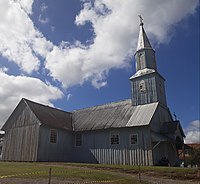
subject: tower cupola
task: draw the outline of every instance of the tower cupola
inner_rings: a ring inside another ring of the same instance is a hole
[[[140,17],[140,21],[139,34],[137,48],[135,54],[136,69],[136,73],[131,77],[130,77],[132,89],[132,103],[134,106],[157,102],[158,102],[166,106],[165,83],[164,85],[165,79],[157,72],[156,61],[155,52],[151,45],[149,40],[145,32],[143,20],[141,16],[138,17]]]

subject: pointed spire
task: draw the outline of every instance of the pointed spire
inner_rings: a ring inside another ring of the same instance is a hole
[[[139,35],[137,47],[136,52],[142,49],[146,48],[150,48],[152,49],[151,45],[145,32],[143,26],[144,25],[142,16],[140,15],[139,14],[140,22],[140,26]]]

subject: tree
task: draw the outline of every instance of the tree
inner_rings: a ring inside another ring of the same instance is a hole
[[[190,153],[190,156],[191,157],[187,158],[186,162],[188,163],[186,164],[194,165],[198,165],[199,168],[200,166],[200,149],[192,149]]]

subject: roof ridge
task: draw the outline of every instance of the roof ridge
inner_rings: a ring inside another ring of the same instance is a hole
[[[83,108],[71,111],[73,113],[79,111],[86,110],[89,109],[87,110],[94,108],[106,106],[113,104],[117,104],[118,103],[127,101],[127,102],[132,100],[130,99],[123,99],[125,100],[121,100],[116,102],[111,102],[104,104],[99,105],[95,105],[90,107]]]
[[[58,111],[61,111],[65,113],[70,113],[71,114],[71,112],[65,111],[61,109],[59,109],[55,107],[53,107],[48,105],[45,105],[25,98],[22,98],[22,100],[24,100],[26,104],[27,103],[28,106],[31,108],[30,105],[28,103],[32,103],[37,105],[42,106],[46,108],[50,108],[54,110],[58,110]],[[27,102],[29,102],[27,103]]]

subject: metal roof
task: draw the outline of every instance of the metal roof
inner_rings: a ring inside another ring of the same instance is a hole
[[[158,102],[154,103],[136,106],[132,106],[131,99],[118,102],[115,102],[108,104],[92,107],[71,112],[67,112],[54,108],[34,102],[23,98],[20,102],[17,107],[22,103],[25,103],[31,110],[35,115],[41,124],[43,124],[53,128],[57,128],[66,130],[77,131],[95,130],[102,129],[115,128],[126,127],[143,126],[149,124],[153,116],[158,105]],[[7,120],[2,129],[6,129],[7,124],[8,120]],[[10,119],[12,115],[8,118]]]
[[[136,51],[138,51],[145,48],[151,48],[152,50],[152,48],[147,36],[143,27],[143,24],[140,24],[139,36],[138,41],[137,47]]]
[[[68,130],[72,130],[71,117],[72,116],[71,113],[67,112],[54,108],[44,105],[34,102],[31,101],[26,99],[21,99],[28,105],[32,111],[36,116],[41,123],[49,126],[53,128],[56,128]]]
[[[140,24],[140,28],[138,42],[136,52],[140,50],[145,48],[149,48],[152,49],[151,45],[147,36],[143,27],[143,24]]]
[[[124,101],[116,102],[104,105],[92,107],[91,108],[83,109],[72,112],[72,117],[73,127],[75,131],[95,130],[102,129],[113,128],[128,127],[141,126],[148,125],[150,122],[158,105],[158,102],[154,103],[136,106],[132,106],[132,103],[130,99]]]

